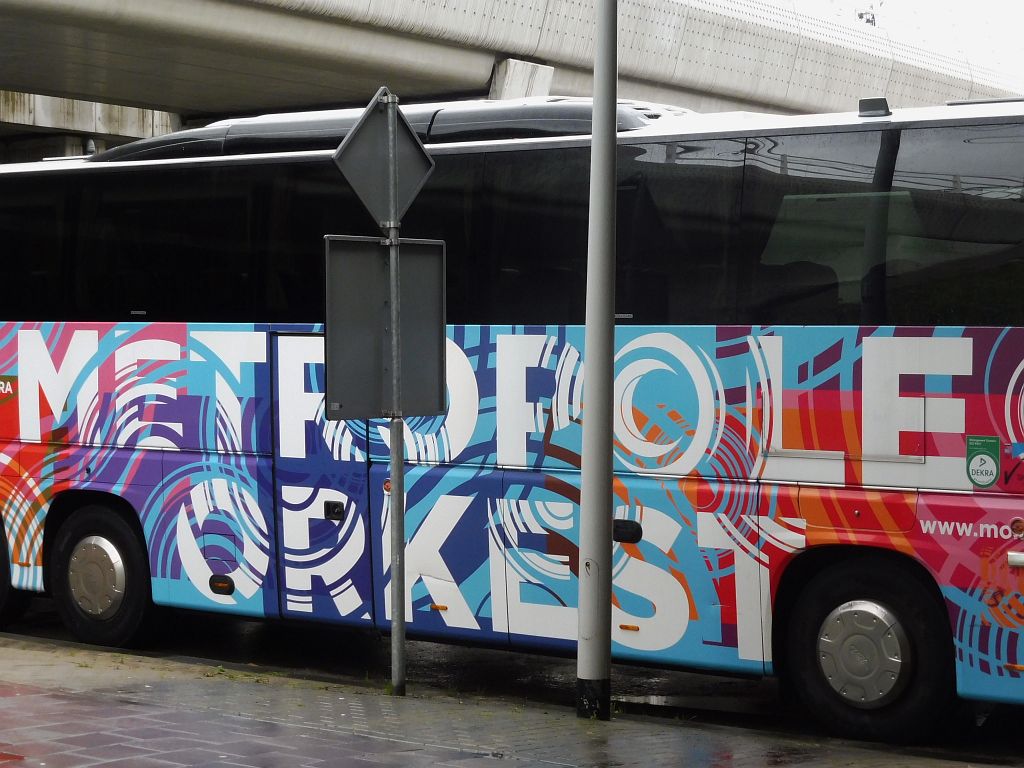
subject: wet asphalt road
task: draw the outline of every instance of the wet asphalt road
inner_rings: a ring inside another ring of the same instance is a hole
[[[177,660],[210,665],[210,669],[225,669],[333,684],[363,686],[371,690],[386,690],[389,675],[390,647],[388,638],[371,632],[329,627],[247,621],[228,617],[167,611],[143,648],[128,653],[137,661],[172,662]],[[763,733],[766,739],[783,737],[816,752],[823,742],[841,745],[848,743],[827,739],[801,713],[781,700],[776,681],[742,679],[615,665],[613,672],[613,704],[617,717],[639,718],[677,728],[689,723],[732,729],[746,737]],[[527,702],[571,709],[574,705],[575,660],[410,640],[408,647],[407,678],[410,690],[433,691],[443,695],[473,695],[505,700],[512,706]],[[859,744],[874,766],[884,754],[900,764],[926,765],[947,761],[975,765],[1024,765],[1024,746],[1021,741],[1024,708],[1002,706],[981,713],[941,744],[910,748]],[[7,631],[58,654],[81,647],[67,634],[48,600],[37,598],[27,616]],[[772,764],[800,763],[798,754],[782,756]],[[856,766],[857,761],[843,760],[843,766]]]

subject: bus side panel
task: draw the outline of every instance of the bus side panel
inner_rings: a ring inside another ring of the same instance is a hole
[[[3,520],[11,559],[12,583],[15,587],[32,591],[43,591],[43,531],[47,513],[53,500],[64,491],[78,490],[102,492],[123,498],[136,510],[144,510],[162,481],[162,452],[82,446],[65,447],[12,442],[5,444],[0,456],[3,465],[0,471],[0,516]]]
[[[509,386],[536,389],[537,383],[512,378],[503,382],[499,380],[497,359],[504,349],[499,339],[515,338],[516,328],[509,326],[447,326],[446,354],[447,412],[441,416],[419,416],[412,414],[405,416],[405,457],[408,462],[423,464],[457,463],[461,465],[494,466],[499,463],[503,449],[498,443],[503,388]],[[390,461],[389,424],[384,420],[370,420],[367,436],[367,452],[372,462],[386,464]],[[544,444],[543,435],[539,435],[528,445],[517,443],[511,451],[504,449],[507,455],[515,454],[520,460],[518,466],[524,466],[528,455],[538,456]],[[520,412],[515,419],[527,418]]]
[[[949,611],[956,657],[957,683],[960,695],[969,698],[1017,703],[1024,701],[1024,569],[1011,566],[1009,554],[1024,552],[1024,506],[1019,499],[977,494],[970,496],[922,492],[919,502],[917,526],[908,534],[914,551],[936,576]]]
[[[260,617],[278,616],[277,574],[274,554],[277,535],[273,521],[272,460],[268,457],[238,456],[166,451],[163,455],[163,483],[140,513],[149,548],[150,565],[153,577],[153,598],[158,604]],[[228,575],[235,585],[232,595],[214,594],[209,585],[213,575]]]
[[[23,471],[19,461],[21,443],[14,441],[2,440],[0,444],[0,522],[3,526],[2,534],[6,537],[11,582],[16,588],[42,590],[41,513],[38,492],[30,476]],[[0,403],[0,413],[5,409]]]
[[[958,494],[805,486],[779,490],[792,495],[798,492],[800,520],[792,521],[805,525],[806,547],[856,546],[864,551],[887,549],[921,562],[934,580],[948,610],[959,694],[967,698],[1020,703],[1024,698],[1024,570],[1010,564],[1010,553],[1024,552],[1024,508],[1019,499],[996,494]],[[773,595],[783,568],[778,568],[772,582]],[[767,520],[761,520],[767,542],[769,530]]]
[[[960,327],[796,327],[778,326],[751,333],[751,347],[759,361],[761,399],[766,410],[763,480],[875,487],[918,488],[1013,494],[1024,493],[1024,421],[1021,416],[1021,398],[1024,387],[1024,329]]]
[[[612,641],[615,658],[682,666],[759,674],[763,671],[762,619],[757,524],[758,490],[756,485],[653,477],[619,476],[615,482],[614,514],[618,518],[638,520],[645,534],[638,544],[615,544],[613,550]],[[508,472],[501,508],[507,588],[507,608],[513,645],[573,648],[578,633],[579,473]]]
[[[116,325],[100,337],[100,348],[112,348],[108,361],[99,366],[100,400],[123,415],[109,420],[126,434],[104,434],[102,439],[131,440],[163,449],[163,481],[145,507],[139,509],[150,556],[154,600],[162,604],[260,617],[278,615],[273,508],[273,463],[271,459],[271,369],[268,333],[251,325],[220,323]],[[210,587],[211,576],[229,575],[235,585],[232,595],[215,594]],[[113,361],[113,375],[105,370]]]
[[[799,486],[769,484],[760,484],[760,501],[758,522],[760,535],[759,554],[761,563],[759,592],[761,601],[765,670],[769,674],[774,673],[773,634],[775,627],[775,608],[783,575],[790,564],[807,546],[806,523],[800,514],[799,501]]]
[[[542,473],[510,470],[505,472],[501,496],[496,501],[495,523],[500,550],[493,555],[494,565],[504,570],[505,591],[500,597],[501,612],[506,614],[511,643],[518,647],[571,650],[575,647],[578,633],[579,501],[579,473]]]
[[[406,467],[405,572],[407,632],[411,635],[505,645],[508,641],[507,616],[502,610],[505,587],[495,515],[502,488],[503,472],[476,468],[426,465]],[[384,629],[391,625],[391,583],[390,474],[388,465],[374,464],[370,471],[370,501],[372,516],[375,564],[375,621]]]
[[[19,588],[42,591],[42,530],[50,502],[64,491],[96,491],[124,498],[139,514],[152,575],[154,601],[163,605],[215,610],[259,617],[277,615],[276,575],[272,558],[274,535],[271,525],[271,461],[265,458],[75,446],[66,448],[23,444],[14,462],[6,464],[4,521],[12,558],[13,584]],[[210,590],[209,581],[212,575],[229,575],[237,590],[232,596],[216,595]]]
[[[763,402],[758,385],[763,380],[763,364],[751,351],[750,328],[620,326],[616,329],[615,434],[615,472],[678,476],[690,474],[745,479],[756,478],[761,450]],[[444,417],[410,417],[406,423],[412,438],[406,442],[406,460],[419,463],[453,462],[539,470],[578,471],[582,446],[583,348],[584,328],[577,326],[450,326],[447,367],[449,410]],[[388,461],[385,423],[370,422],[370,454],[373,461]]]
[[[367,491],[369,465],[364,462],[317,461],[312,458],[299,462],[278,459],[276,495],[281,581],[281,612],[286,618],[325,621],[333,623],[367,625],[372,622],[373,585],[371,572],[370,527]]]
[[[255,506],[260,512],[223,524],[222,541],[230,542],[237,528],[263,529],[259,547],[270,546],[270,528],[262,511],[270,508],[261,497],[269,488],[269,463],[254,457],[270,451],[268,335],[251,325],[158,323],[11,323],[3,325],[0,346],[0,436],[19,442],[17,469],[6,468],[24,487],[14,494],[16,509],[5,509],[5,527],[15,531],[16,556],[30,570],[15,574],[16,585],[31,589],[42,589],[40,565],[43,517],[50,501],[63,490],[98,490],[124,497],[140,515],[156,579],[187,580],[169,522],[180,510],[165,510],[165,502],[181,479],[166,480],[164,473],[194,462],[208,466],[213,477],[224,466],[256,502],[208,503],[211,512]],[[261,577],[267,574],[260,554],[242,546],[240,558],[253,552],[254,562],[244,567]],[[222,563],[233,563],[230,543],[207,548]],[[251,595],[247,612],[264,615],[261,599]],[[168,599],[165,584],[153,584],[157,600]],[[185,451],[199,453],[203,459],[189,458]]]
[[[281,580],[281,613],[288,618],[368,626],[372,621],[373,586],[370,546],[370,511],[367,494],[369,466],[366,461],[366,422],[327,422],[324,409],[324,343],[321,335],[278,335],[274,337],[275,391],[275,499]]]
[[[3,326],[7,333],[0,345],[0,411],[0,436],[29,443],[85,445],[270,455],[270,385],[267,334],[247,324],[128,323],[23,323]]]
[[[1024,430],[1019,423],[1021,329],[825,326],[699,326],[663,328],[624,325],[616,328],[614,463],[615,472],[795,482],[1020,493],[1024,487]],[[450,326],[447,369],[450,410],[442,417],[409,417],[406,459],[416,463],[451,462],[551,471],[577,470],[582,443],[584,349],[582,328],[574,326]],[[968,436],[999,440],[998,473],[990,488],[966,467]],[[388,459],[383,422],[372,422],[368,437],[368,453],[374,461]]]

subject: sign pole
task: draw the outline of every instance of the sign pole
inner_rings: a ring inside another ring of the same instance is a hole
[[[590,208],[586,289],[585,350],[586,379],[584,403],[579,558],[579,622],[576,699],[578,717],[610,720],[612,513],[612,435],[614,344],[615,232],[616,200],[617,0],[598,0],[591,154]]]
[[[393,696],[406,695],[405,620],[405,578],[404,557],[405,535],[404,446],[404,425],[401,406],[401,360],[399,250],[397,127],[398,97],[388,91],[382,98],[387,108],[389,213],[384,229],[389,250],[390,324],[389,329],[391,366],[390,445],[391,587],[391,681]]]
[[[445,412],[444,242],[407,240],[407,299],[412,301],[405,335],[413,340],[407,354],[408,382],[402,378],[402,332],[399,228],[402,216],[435,166],[412,126],[398,109],[398,97],[382,86],[334,154],[333,161],[379,227],[384,239],[337,236],[327,236],[327,296],[326,355],[327,415],[329,419],[390,418],[389,504],[391,557],[391,687],[393,695],[406,695],[406,624],[404,434],[403,410],[415,415],[436,415]],[[343,254],[352,275],[361,276],[362,280],[335,280],[335,266]],[[380,267],[386,255],[388,265],[386,285]]]

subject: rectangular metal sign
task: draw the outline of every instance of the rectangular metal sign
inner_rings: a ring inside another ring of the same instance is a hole
[[[381,238],[327,235],[326,240],[326,413],[329,420],[361,419],[391,416],[390,312],[389,301],[389,245]],[[443,241],[400,239],[400,284],[401,384],[400,411],[405,416],[439,415],[445,413],[445,250]]]

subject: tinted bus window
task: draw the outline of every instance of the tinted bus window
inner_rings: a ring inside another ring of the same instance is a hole
[[[758,324],[854,324],[880,320],[862,317],[862,289],[873,267],[884,260],[886,219],[895,227],[903,226],[900,217],[907,210],[905,201],[894,199],[889,190],[893,153],[892,142],[883,142],[879,131],[757,138],[749,140],[743,202],[743,250],[739,278],[743,321]],[[882,237],[878,239],[879,221]]]
[[[750,322],[811,324],[1012,325],[1024,323],[1024,312],[1014,287],[1024,275],[1024,152],[1024,130],[1019,126],[971,126],[963,127],[766,138],[751,140],[744,200],[744,283]]]
[[[1024,127],[1014,126],[977,126],[903,130],[893,187],[906,197],[906,217],[913,223],[890,242],[886,272],[887,322],[908,325],[1024,325],[1024,308],[1019,287],[1024,281]]]
[[[453,324],[476,324],[490,322],[500,304],[491,277],[491,263],[487,248],[485,207],[482,192],[485,158],[483,153],[460,155],[441,155],[435,158],[436,166],[425,186],[413,202],[402,221],[401,237],[446,240],[446,304],[447,322]]]
[[[256,321],[260,316],[252,304],[253,277],[250,256],[250,201],[246,187],[221,185],[216,169],[207,165],[183,168],[145,168],[125,172],[91,173],[82,187],[80,235],[78,245],[75,298],[79,316],[93,320]]]
[[[232,167],[229,173],[236,183],[250,190],[258,215],[254,223],[255,239],[255,260],[261,267],[256,299],[262,310],[252,313],[256,319],[272,322],[322,323],[325,316],[325,235],[379,236],[379,230],[331,161],[318,162],[277,163]]]
[[[738,230],[743,168],[743,141],[670,142],[620,147],[618,197],[616,307],[620,323],[657,324],[702,324],[729,323],[735,320],[735,270],[729,267],[734,235]]]
[[[487,223],[480,237],[489,258],[486,278],[492,289],[492,305],[486,321],[493,323],[536,324],[583,324],[584,316],[589,194],[589,148],[568,148],[492,153],[486,158],[485,181],[488,204]]]
[[[404,236],[446,238],[448,257],[448,320],[454,323],[580,324],[584,322],[589,205],[589,149],[565,148],[439,157],[436,171],[402,223]],[[729,322],[734,316],[733,271],[728,268],[731,239],[738,227],[743,155],[743,142],[722,141],[682,144],[675,142],[620,147],[617,185],[616,312],[619,324],[702,323]]]
[[[80,317],[95,320],[141,320],[317,323],[324,319],[324,234],[377,235],[377,229],[330,162],[199,165],[175,168],[140,168],[128,173],[93,173],[83,186],[80,258],[75,295]]]
[[[4,278],[4,299],[1,314],[3,320],[41,320],[62,318],[66,312],[64,292],[64,245],[66,234],[66,206],[63,179],[55,176],[30,177],[11,175],[0,180],[0,261]]]

